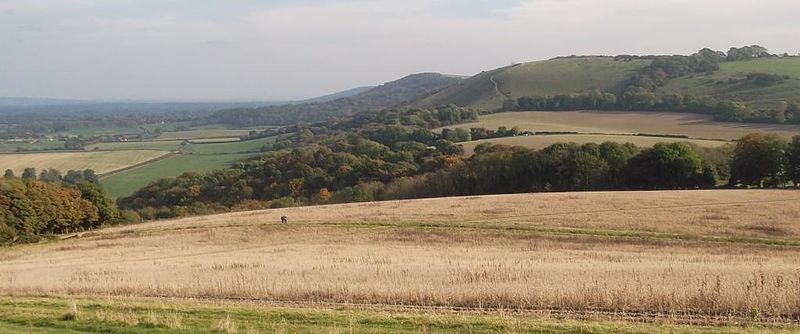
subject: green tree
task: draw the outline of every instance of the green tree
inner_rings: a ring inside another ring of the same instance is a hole
[[[644,189],[661,189],[665,188],[672,189],[695,187],[699,176],[702,171],[700,158],[693,148],[685,143],[678,142],[674,143],[658,143],[652,148],[643,151],[629,160],[626,169],[627,185],[633,188]]]
[[[37,178],[35,177],[37,177],[35,168],[26,168],[23,170],[22,179],[27,180],[32,180]]]
[[[795,187],[800,187],[800,135],[793,137],[787,148],[786,161],[786,175],[789,180],[794,183]]]
[[[6,169],[4,174],[4,178],[13,178],[15,176],[13,170],[9,169]]]
[[[783,139],[773,134],[764,135],[759,133],[753,133],[743,137],[738,141],[733,153],[731,165],[731,176],[729,184],[733,185],[737,184],[752,185],[763,187],[764,185],[775,186],[781,182],[782,175],[784,171],[784,161],[787,144]]]

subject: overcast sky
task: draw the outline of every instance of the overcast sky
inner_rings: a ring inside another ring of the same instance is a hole
[[[800,1],[794,0],[407,0],[296,1],[194,0],[0,0],[0,96],[16,96],[94,99],[211,100],[259,100],[310,97],[359,86],[383,83],[412,73],[428,71],[467,75],[517,62],[542,59],[571,54],[636,54],[691,53],[706,46],[725,51],[731,46],[759,43],[774,52],[800,53]]]

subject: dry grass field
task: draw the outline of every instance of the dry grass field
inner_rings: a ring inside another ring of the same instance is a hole
[[[658,137],[619,135],[584,135],[566,134],[564,135],[539,135],[508,137],[478,140],[460,143],[464,148],[465,155],[472,155],[476,146],[483,143],[490,143],[498,145],[519,146],[527,147],[537,149],[541,149],[556,143],[567,143],[572,142],[578,144],[612,142],[625,143],[629,142],[640,147],[651,147],[657,143],[666,142],[688,142],[703,147],[717,147],[730,143],[725,141]]]
[[[92,169],[99,174],[108,173],[157,158],[170,153],[166,151],[146,150],[128,150],[124,151],[98,151],[76,152],[31,153],[21,154],[0,154],[0,170],[12,169],[19,176],[25,168],[32,167],[39,171],[49,168],[53,168],[65,173],[70,170],[77,170]]]
[[[490,129],[496,129],[501,126],[511,127],[519,126],[521,130],[538,131],[561,131],[576,132],[588,134],[633,134],[642,133],[662,135],[686,135],[694,139],[706,139],[733,140],[753,132],[766,132],[775,133],[786,138],[796,135],[800,135],[800,126],[792,125],[715,122],[705,115],[680,113],[654,112],[638,112],[566,111],[564,112],[507,112],[481,116],[478,122],[462,124],[456,127],[482,127]]]
[[[79,237],[56,242],[0,249],[0,294],[11,296],[47,295],[200,298],[215,300],[248,300],[262,303],[399,305],[438,308],[546,310],[579,314],[595,312],[646,316],[729,317],[783,322],[800,317],[800,190],[711,190],[693,191],[560,193],[484,196],[334,205],[236,213],[159,222],[88,232]],[[289,215],[289,224],[279,224],[280,215]]]

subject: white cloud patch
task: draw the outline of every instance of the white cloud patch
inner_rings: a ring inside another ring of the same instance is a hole
[[[179,5],[160,10],[157,4],[132,16],[124,11],[63,15],[56,13],[69,8],[98,6],[99,1],[81,0],[32,1],[40,5],[22,5],[23,1],[1,1],[0,12],[8,8],[24,14],[0,21],[0,44],[11,46],[0,57],[0,95],[21,95],[98,98],[219,99],[252,98],[277,98],[310,96],[366,84],[378,84],[413,72],[434,71],[465,75],[515,62],[570,54],[669,53],[689,53],[706,46],[718,49],[758,42],[776,51],[797,53],[795,42],[800,26],[792,15],[800,11],[800,3],[793,1],[763,0],[724,1],[654,0],[631,1],[553,0],[512,1],[394,1],[382,0],[310,1],[297,4],[282,3],[265,6],[233,8],[245,2],[232,1],[225,16],[194,15],[197,6],[206,6],[207,1],[185,2],[185,12]],[[19,27],[37,27],[41,33],[33,34]]]

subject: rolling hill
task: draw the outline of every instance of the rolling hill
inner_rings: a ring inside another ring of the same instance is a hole
[[[342,98],[346,98],[350,97],[355,96],[368,91],[377,87],[375,86],[364,86],[350,89],[309,99],[301,101],[301,103],[317,103],[333,101]]]
[[[449,104],[486,110],[500,109],[506,99],[516,99],[523,96],[550,96],[560,94],[581,93],[600,90],[619,94],[636,74],[651,63],[650,57],[616,60],[611,57],[568,57],[524,63],[483,72],[464,81],[417,101],[414,106],[427,107]],[[722,100],[740,100],[755,108],[770,108],[782,101],[795,101],[800,99],[800,57],[771,57],[746,60],[720,62],[720,69],[707,74],[693,74],[670,79],[655,90],[656,97],[674,93],[713,97]],[[748,74],[765,74],[783,77],[778,83],[758,84],[748,78]]]
[[[238,126],[269,125],[286,125],[301,122],[316,122],[364,111],[376,110],[409,104],[417,100],[461,81],[462,77],[446,75],[435,73],[418,73],[370,89],[355,95],[341,98],[330,101],[283,105],[279,106],[268,106],[256,108],[243,108],[218,111],[212,117],[211,123],[223,123]]]
[[[788,100],[800,100],[800,57],[788,57],[786,58],[770,58],[720,63],[720,69],[710,74],[684,77],[671,80],[657,90],[660,95],[674,93],[712,96],[719,99],[734,99],[746,101],[751,105],[757,107],[772,107],[778,102]],[[747,80],[747,74],[756,73],[770,74],[790,77],[779,83],[764,85],[755,84],[752,80]]]
[[[501,107],[504,100],[533,95],[549,95],[584,92],[593,90],[620,91],[627,80],[643,68],[649,64],[650,60],[616,61],[610,57],[570,57],[524,63],[483,72],[459,83],[422,99],[415,104],[421,107],[428,107],[448,104],[489,110]]]

